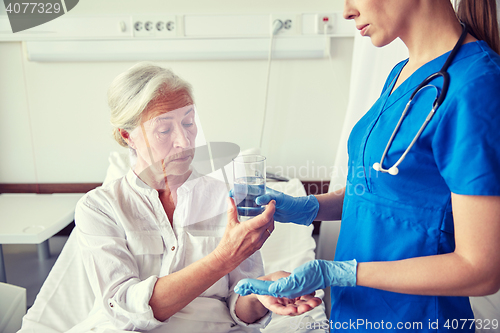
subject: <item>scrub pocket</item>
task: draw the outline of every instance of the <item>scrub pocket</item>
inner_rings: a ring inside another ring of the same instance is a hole
[[[208,232],[214,235],[207,235],[206,229],[202,234],[195,231],[185,232],[184,237],[185,250],[184,257],[185,262],[184,267],[185,267],[203,258],[213,251],[217,246],[222,238],[219,233],[213,232]],[[229,287],[229,282],[228,275],[225,275],[199,296],[204,297],[210,297],[214,296],[225,297],[228,295]]]
[[[161,265],[162,256],[164,252],[164,245],[162,237],[159,233],[146,232],[142,233],[131,233],[127,235],[127,244],[130,251],[134,256],[139,267],[140,276],[138,277],[142,280],[144,280],[152,275],[159,275],[159,269]]]

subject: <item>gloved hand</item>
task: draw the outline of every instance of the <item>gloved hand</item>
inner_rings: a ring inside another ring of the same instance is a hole
[[[319,201],[312,195],[300,197],[293,197],[272,189],[266,187],[266,194],[256,198],[256,203],[259,205],[266,205],[272,200],[276,200],[276,210],[274,216],[275,221],[286,223],[290,222],[292,223],[309,226],[317,216],[319,208]]]
[[[286,297],[292,299],[304,295],[309,294],[317,290],[332,286],[346,287],[347,286],[356,286],[357,260],[345,261],[312,260],[295,269],[290,276],[274,281],[264,281],[253,279],[243,279],[235,286],[234,291],[243,296],[251,294],[268,295],[275,297]]]

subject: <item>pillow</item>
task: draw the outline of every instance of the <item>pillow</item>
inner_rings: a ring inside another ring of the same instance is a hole
[[[107,184],[112,181],[122,177],[129,171],[130,167],[130,160],[131,160],[130,156],[133,152],[126,153],[124,152],[120,153],[115,151],[110,153],[108,160],[109,164],[107,171],[106,176],[103,182],[103,185]]]

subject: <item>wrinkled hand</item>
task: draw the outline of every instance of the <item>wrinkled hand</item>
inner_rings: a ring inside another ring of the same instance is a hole
[[[268,309],[274,313],[280,315],[293,316],[300,315],[311,310],[321,304],[322,300],[314,296],[314,291],[312,294],[304,295],[291,299],[284,297],[276,297],[265,295],[257,295],[258,300]],[[265,285],[281,278],[289,276],[291,274],[283,271],[279,271],[262,277],[254,281],[260,281]]]
[[[329,286],[356,286],[356,278],[357,264],[356,260],[346,261],[338,261],[312,260],[296,268],[289,276],[280,279],[274,282],[265,281],[265,282],[253,279],[243,279],[235,286],[235,292],[241,295],[255,294],[262,295],[268,295],[276,297],[286,297],[292,299],[304,295],[312,293],[319,289],[323,289]]]
[[[242,223],[238,222],[236,207],[232,199],[228,197],[228,222],[223,236],[220,242],[214,251],[214,253],[221,262],[228,268],[232,270],[255,252],[261,248],[263,244],[274,230],[274,221],[273,217],[275,210],[275,202],[271,201],[267,206],[263,213],[249,220]]]
[[[276,211],[274,215],[274,219],[279,222],[286,223],[292,223],[309,226],[317,216],[319,208],[319,201],[312,195],[300,197],[293,197],[272,189],[266,187],[266,194],[256,198],[256,203],[259,205],[264,205],[268,203],[272,200],[275,200],[276,204]]]

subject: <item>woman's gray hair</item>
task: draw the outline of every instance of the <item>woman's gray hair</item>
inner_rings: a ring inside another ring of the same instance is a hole
[[[113,127],[113,135],[116,141],[124,147],[129,147],[120,134],[119,128],[130,132],[137,127],[140,123],[142,113],[147,107],[149,103],[162,94],[170,94],[182,91],[188,94],[193,102],[192,88],[190,84],[176,75],[169,69],[163,68],[153,64],[145,62],[142,62],[135,65],[114,79],[108,91],[108,104],[110,108],[111,114],[110,120]]]

